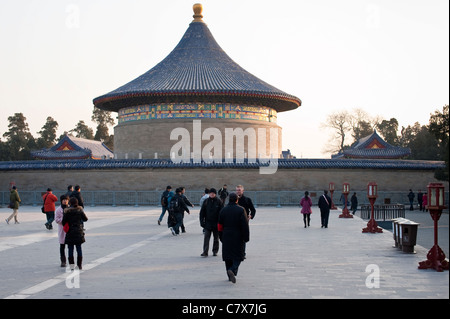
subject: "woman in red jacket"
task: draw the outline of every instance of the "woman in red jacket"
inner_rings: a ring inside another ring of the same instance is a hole
[[[55,209],[55,204],[58,200],[58,199],[52,192],[51,188],[48,188],[46,193],[42,196],[44,203],[44,211],[47,217],[47,221],[45,224],[46,228],[50,230],[53,229],[52,224],[54,220],[55,216],[55,212],[56,208]]]

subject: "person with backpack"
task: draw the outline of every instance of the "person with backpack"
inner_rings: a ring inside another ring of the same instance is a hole
[[[172,188],[169,184],[166,188],[166,190],[162,193],[161,198],[162,213],[161,214],[158,219],[158,225],[161,225],[161,222],[166,212],[167,210],[168,212],[168,206],[170,201],[174,195],[173,191],[172,193]]]
[[[189,210],[183,198],[182,193],[182,188],[177,188],[175,194],[169,203],[169,211],[168,226],[174,236],[179,235],[179,229],[183,223],[183,219],[184,211],[189,212]]]

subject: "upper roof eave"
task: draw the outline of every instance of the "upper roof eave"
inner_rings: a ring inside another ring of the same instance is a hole
[[[284,92],[259,79],[242,68],[229,57],[216,42],[206,24],[201,20],[200,15],[196,14],[196,18],[190,25],[182,38],[172,52],[163,60],[150,70],[135,79],[113,91],[98,97],[93,100],[94,105],[100,109],[117,112],[122,107],[129,106],[125,100],[136,98],[147,104],[166,102],[195,101],[193,97],[209,98],[213,100],[217,98],[232,98],[235,102],[242,98],[247,103],[268,102],[272,108],[279,112],[297,109],[302,103],[300,99]]]
[[[189,91],[183,92],[160,92],[156,93],[142,92],[135,92],[113,95],[104,95],[93,100],[96,107],[104,110],[117,112],[122,108],[137,105],[149,104],[187,102],[201,102],[205,101],[213,103],[227,102],[225,103],[238,102],[242,104],[262,105],[274,108],[277,112],[281,112],[293,110],[301,106],[302,101],[294,96],[287,95],[285,96],[251,92],[231,92]]]

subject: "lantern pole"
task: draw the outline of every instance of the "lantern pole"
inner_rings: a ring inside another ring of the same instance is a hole
[[[364,233],[383,233],[382,229],[378,226],[374,218],[374,204],[376,200],[377,196],[377,184],[374,182],[370,182],[368,183],[367,192],[367,196],[369,200],[371,207],[371,217],[367,225],[367,227],[362,229],[363,234]]]
[[[444,204],[444,187],[442,183],[431,183],[427,186],[428,190],[428,205],[427,207],[434,222],[434,246],[430,250],[427,255],[427,260],[420,262],[418,268],[421,269],[427,269],[432,268],[441,273],[444,270],[449,270],[449,263],[446,259],[445,253],[441,249],[438,244],[438,221],[442,213],[442,210],[446,208]]]
[[[334,203],[333,199],[333,195],[335,188],[335,184],[332,182],[330,182],[329,185],[329,189],[331,196],[331,208],[329,209],[333,210],[337,210],[337,208]]]
[[[350,191],[349,187],[349,183],[343,183],[343,194],[345,198],[345,205],[342,211],[342,214],[338,216],[340,217],[338,218],[353,218],[353,215],[350,214],[348,208],[347,209],[348,203],[348,195]]]

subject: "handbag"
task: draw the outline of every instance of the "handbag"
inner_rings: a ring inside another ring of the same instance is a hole
[[[8,208],[14,209],[15,203],[14,201],[11,201],[8,206]]]
[[[68,232],[70,227],[68,222],[64,224],[63,229],[66,234]]]
[[[44,207],[46,199],[48,195],[47,193],[47,195],[44,199],[43,206],[41,207],[41,211],[44,215],[46,213]]]

